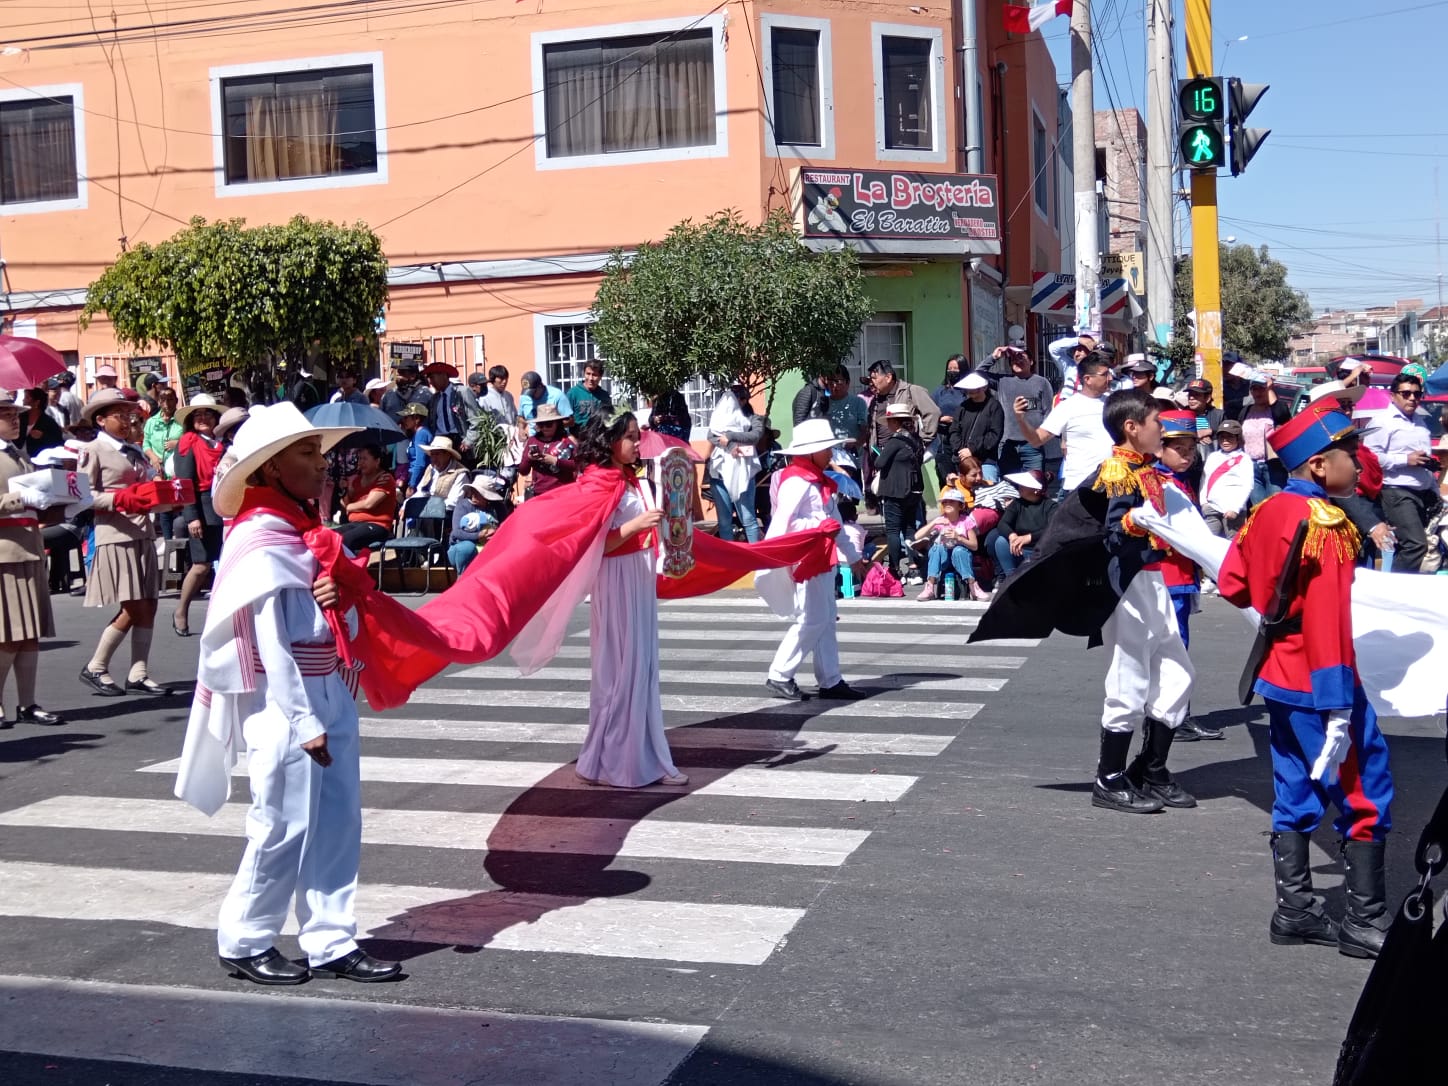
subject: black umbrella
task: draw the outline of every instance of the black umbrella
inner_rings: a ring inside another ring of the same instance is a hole
[[[374,444],[386,447],[408,440],[401,428],[386,414],[372,405],[344,402],[321,404],[306,412],[305,417],[317,427],[362,427],[361,431],[342,440],[334,449],[354,449]]]

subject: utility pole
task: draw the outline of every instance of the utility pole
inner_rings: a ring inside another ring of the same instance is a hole
[[[1217,404],[1222,403],[1222,326],[1219,235],[1216,169],[1191,170],[1192,259],[1194,307],[1197,314],[1197,349],[1202,361],[1202,377],[1212,383]],[[1188,76],[1211,76],[1213,71],[1211,0],[1185,0],[1187,60]]]
[[[1174,82],[1172,78],[1172,25],[1170,0],[1148,0],[1148,67],[1146,203],[1147,229],[1145,263],[1148,320],[1154,341],[1163,348],[1171,338],[1174,321],[1173,299],[1175,278],[1174,258],[1173,181]]]
[[[1099,221],[1095,171],[1094,106],[1090,0],[1076,0],[1072,10],[1070,29],[1072,69],[1071,104],[1073,136],[1074,216],[1076,255],[1076,281],[1075,304],[1077,329],[1099,338],[1101,333]]]

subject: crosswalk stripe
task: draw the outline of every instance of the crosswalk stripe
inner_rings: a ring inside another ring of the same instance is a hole
[[[703,641],[718,644],[723,640],[733,643],[749,640],[765,642],[777,642],[788,625],[780,619],[778,625],[767,628],[729,626],[721,630],[709,629],[698,626],[675,628],[661,626],[659,632],[661,642]],[[956,624],[958,632],[943,634],[907,634],[911,648],[950,646],[964,647],[970,627],[962,623]],[[894,637],[894,624],[882,628],[837,631],[837,641],[842,644],[877,644],[888,634]],[[568,634],[573,639],[587,639],[591,634],[587,628]]]
[[[227,991],[12,976],[0,978],[0,1050],[79,1059],[192,1069],[205,1075],[245,1070],[247,1079],[295,1079],[377,1086],[451,1086],[471,1082],[596,1086],[604,1067],[611,1083],[657,1084],[668,1078],[709,1032],[707,1025],[527,1015],[415,1006],[312,995],[316,985],[307,985],[297,999],[250,991]],[[325,1058],[303,1056],[317,1051],[318,1039],[325,1039]],[[84,1028],[57,1029],[65,1021]]]
[[[883,620],[905,627],[919,627],[922,632],[938,631],[958,622],[973,627],[979,620],[980,612],[945,610],[952,605],[942,604],[940,611],[920,604],[910,611],[868,613],[858,610],[839,612],[837,619],[841,626],[872,626]],[[688,622],[703,624],[720,621],[741,622],[767,621],[778,622],[782,627],[789,622],[766,609],[713,610],[704,612],[659,610],[660,623],[675,623]]]
[[[751,594],[734,595],[721,593],[710,596],[679,600],[659,600],[660,610],[702,611],[735,609],[767,611],[767,607],[757,595]],[[890,599],[856,597],[836,600],[839,611],[880,612],[920,612],[929,610],[926,605],[898,597]],[[947,602],[938,600],[938,606],[982,612],[989,606],[984,601],[959,600]]]
[[[695,748],[792,752],[830,750],[838,754],[934,756],[943,752],[954,739],[954,735],[796,730],[769,730],[749,728],[712,728],[695,725],[678,725],[668,729],[668,741],[672,750]],[[586,737],[588,725],[531,722],[381,718],[363,717],[361,721],[361,734],[370,738],[506,743],[512,744],[551,743],[581,746]]]
[[[1001,689],[1007,680],[1003,678],[973,676],[927,677],[913,677],[907,674],[891,674],[857,679],[853,684],[863,691],[897,691],[908,690],[974,692],[993,692]],[[528,676],[521,676],[517,668],[500,665],[480,665],[466,668],[450,674],[448,678],[488,680],[490,693],[500,683],[540,684],[551,681],[562,682],[590,681],[591,668],[550,667]],[[760,674],[716,671],[697,671],[682,674],[672,669],[661,674],[662,683],[687,683],[696,685],[745,686],[758,688],[762,682]]]
[[[804,909],[751,905],[732,905],[646,900],[622,897],[582,899],[484,889],[458,889],[365,883],[357,892],[357,928],[373,937],[415,942],[485,946],[492,949],[721,964],[760,965],[803,916]],[[88,921],[131,921],[213,929],[220,904],[234,876],[228,875],[0,861],[0,915]],[[283,932],[295,933],[294,919]]]
[[[982,708],[982,704],[947,701],[911,700],[886,696],[872,697],[857,701],[822,702],[816,699],[795,702],[769,697],[725,697],[721,696],[662,694],[661,706],[664,711],[726,715],[757,714],[835,718],[868,718],[891,717],[962,720],[972,717]],[[589,693],[468,688],[423,687],[409,700],[411,705],[452,705],[554,709],[588,709]]]
[[[848,672],[847,676],[907,673],[912,670],[929,670],[928,656],[924,661],[918,653],[891,652],[888,645],[877,649],[841,650],[839,659]],[[776,654],[775,648],[744,648],[731,644],[727,653],[710,652],[703,646],[688,647],[660,646],[660,660],[665,663],[694,664],[770,663]],[[962,656],[952,654],[941,658],[941,671],[980,670],[1016,670],[1024,665],[1026,658],[1019,656],[972,655]],[[555,655],[556,660],[590,660],[592,651],[585,645],[563,645]],[[972,648],[991,649],[993,643]],[[899,665],[890,664],[891,659],[899,659]]]
[[[656,819],[641,821],[406,809],[363,809],[361,834],[364,844],[409,846],[476,851],[514,851],[803,866],[839,867],[870,834],[866,830],[729,824]],[[89,796],[59,796],[0,813],[0,826],[186,834],[240,838],[248,806],[232,803],[211,818],[177,800]]]
[[[771,769],[748,766],[730,769],[691,769],[692,784],[685,786],[688,796],[734,796],[770,799],[832,800],[849,802],[898,801],[919,778],[910,775],[845,773],[795,769]],[[549,788],[593,788],[575,778],[570,763],[455,759],[395,758],[364,756],[360,758],[362,780],[370,782],[520,788],[531,788],[547,780]],[[180,758],[141,767],[140,772],[174,774],[179,767]],[[246,776],[245,758],[240,759],[234,774]]]

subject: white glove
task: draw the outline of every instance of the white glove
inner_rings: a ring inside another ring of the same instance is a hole
[[[1328,717],[1324,744],[1311,770],[1311,777],[1327,784],[1336,783],[1338,776],[1338,768],[1348,755],[1351,745],[1348,717],[1337,713],[1331,713]]]
[[[45,491],[37,488],[26,486],[18,486],[12,492],[20,496],[23,503],[27,508],[34,510],[43,510],[48,508],[51,503],[51,496]]]

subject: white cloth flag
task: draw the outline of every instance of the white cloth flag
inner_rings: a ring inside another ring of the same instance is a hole
[[[1402,717],[1436,716],[1448,700],[1448,578],[1382,572],[1361,568],[1355,572],[1352,595],[1352,625],[1358,672],[1367,696],[1380,715]],[[1164,488],[1166,514],[1158,514],[1149,504],[1133,512],[1133,520],[1197,563],[1215,581],[1230,541],[1211,534],[1199,512],[1179,490]],[[1251,609],[1244,613],[1255,628],[1261,618]]]
[[[1007,32],[1023,34],[1033,32],[1060,15],[1071,16],[1073,8],[1073,0],[1039,0],[1031,5],[1006,4],[1003,11],[1004,25]]]

